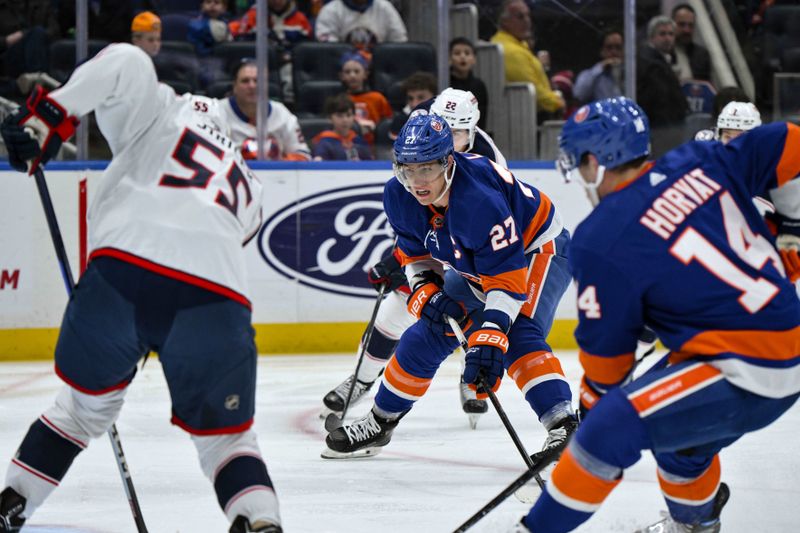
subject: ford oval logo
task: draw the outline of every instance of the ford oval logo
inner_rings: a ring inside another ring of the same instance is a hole
[[[382,196],[384,187],[384,183],[359,185],[335,189],[303,198],[283,208],[266,221],[260,232],[258,243],[260,254],[271,267],[286,277],[311,287],[334,293],[375,299],[375,292],[366,280],[366,271],[389,252],[393,245],[394,235],[383,210]]]

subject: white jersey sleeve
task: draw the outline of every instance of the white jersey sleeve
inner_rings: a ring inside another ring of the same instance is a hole
[[[113,157],[92,196],[89,212],[89,235],[90,257],[111,256],[227,296],[247,304],[245,281],[246,275],[242,245],[260,229],[262,193],[260,182],[248,168],[227,132],[224,115],[208,100],[190,95],[178,96],[168,87],[158,83],[151,60],[142,50],[127,44],[114,44],[77,69],[68,83],[50,96],[72,114],[81,115],[94,110],[102,133],[112,147]]]

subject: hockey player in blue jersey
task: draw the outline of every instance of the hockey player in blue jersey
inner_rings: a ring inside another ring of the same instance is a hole
[[[560,140],[560,170],[582,183],[596,208],[576,229],[570,253],[570,268],[578,287],[579,324],[576,333],[584,373],[580,397],[585,417],[552,474],[551,482],[517,529],[539,533],[569,532],[589,519],[645,449],[656,458],[658,480],[670,514],[643,532],[719,532],[721,512],[730,490],[721,480],[719,452],[745,434],[769,425],[794,404],[800,392],[800,303],[789,277],[797,275],[798,225],[790,223],[800,218],[800,128],[782,122],[756,128],[725,145],[718,142],[690,142],[649,163],[649,120],[633,101],[621,98],[598,101],[579,109],[565,125]],[[667,360],[634,379],[636,337],[645,325],[653,329],[670,352]],[[769,191],[786,224],[779,228],[778,246],[750,199]]]
[[[385,284],[385,297],[378,311],[372,336],[362,358],[351,399],[351,406],[363,398],[380,376],[386,364],[394,353],[402,333],[415,322],[416,318],[407,312],[405,303],[410,291],[397,251],[393,249],[390,253],[368,271],[368,279],[376,289]],[[489,136],[477,126],[480,116],[477,99],[471,92],[448,88],[437,96],[417,106],[411,115],[433,113],[441,117],[450,125],[454,140],[454,147],[456,151],[483,155],[503,167],[507,166],[505,158]],[[489,409],[485,400],[477,399],[475,392],[469,389],[463,380],[459,380],[459,390],[462,409],[469,417],[470,425],[474,429],[480,416]],[[323,417],[332,412],[339,414],[343,411],[350,388],[355,380],[351,373],[346,379],[326,394],[323,400],[326,410],[322,412]]]
[[[404,332],[393,358],[389,361],[372,409],[363,417],[328,434],[324,458],[346,458],[373,455],[388,443],[399,420],[427,390],[440,364],[459,344],[446,322],[447,315],[461,322],[469,338],[464,381],[475,385],[483,372],[493,388],[498,387],[505,370],[513,378],[549,433],[545,448],[563,443],[576,426],[569,389],[559,362],[545,341],[558,303],[570,281],[566,261],[569,236],[548,196],[516,180],[509,170],[480,155],[455,153],[450,127],[444,119],[435,115],[419,115],[409,119],[394,144],[395,177],[386,184],[383,203],[389,220],[398,237],[397,247],[412,289],[408,302],[409,309],[419,320]]]

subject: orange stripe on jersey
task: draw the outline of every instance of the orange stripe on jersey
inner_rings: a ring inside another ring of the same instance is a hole
[[[524,247],[527,248],[533,241],[537,233],[546,222],[552,209],[552,202],[545,194],[539,191],[540,199],[540,205],[535,215],[523,233],[523,239]]]
[[[629,400],[640,415],[645,416],[656,410],[666,406],[687,394],[692,390],[710,382],[716,381],[722,378],[721,371],[707,364],[700,363],[688,367],[682,371],[671,375],[664,379],[656,381],[642,389],[636,391],[628,396]]]
[[[551,352],[543,351],[529,353],[524,355],[515,361],[508,369],[508,375],[512,377],[520,389],[524,389],[527,384],[548,375],[556,374],[564,376],[564,373],[558,359]]]
[[[541,247],[542,251],[534,255],[529,271],[527,283],[527,298],[520,310],[520,314],[524,316],[533,317],[537,306],[538,300],[550,263],[555,252],[555,245],[553,241],[548,241]]]
[[[693,505],[701,505],[709,501],[716,493],[720,484],[721,470],[719,456],[715,455],[709,467],[698,478],[681,483],[672,482],[664,478],[660,469],[658,472],[658,477],[662,492],[664,496],[671,500],[677,500],[684,504]]]
[[[384,378],[390,385],[399,391],[414,397],[422,397],[430,386],[432,380],[430,379],[417,377],[410,374],[401,368],[395,356],[392,356],[385,369]]]
[[[576,461],[568,447],[563,453],[551,476],[551,480],[559,492],[568,498],[591,505],[599,505],[621,481],[621,479],[610,481],[599,478],[586,470]]]
[[[431,255],[429,254],[424,255],[420,256],[409,256],[398,247],[397,246],[395,256],[403,267],[411,263],[422,260],[431,259]]]
[[[779,187],[786,184],[800,173],[800,127],[793,124],[787,124],[787,134],[783,151],[776,169],[777,181]]]
[[[514,293],[524,294],[526,291],[526,283],[527,269],[522,268],[513,271],[501,273],[493,276],[485,275],[481,275],[481,284],[484,291],[488,293],[491,290],[499,289]]]
[[[606,357],[594,355],[580,349],[579,354],[579,360],[585,372],[586,377],[595,382],[606,385],[614,385],[620,382],[627,376],[635,361],[635,355],[633,352],[614,356]]]
[[[792,329],[780,331],[746,330],[712,330],[699,333],[682,345],[679,353],[674,353],[670,358],[670,362],[675,362],[688,358],[695,354],[706,355],[712,355],[729,352],[767,360],[788,360],[800,356],[800,325]]]

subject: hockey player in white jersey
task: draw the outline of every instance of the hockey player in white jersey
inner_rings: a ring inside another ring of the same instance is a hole
[[[362,399],[382,373],[385,366],[393,354],[401,336],[416,320],[407,310],[406,301],[410,291],[406,277],[394,250],[368,271],[368,280],[377,288],[384,284],[387,296],[380,306],[371,338],[359,367],[351,400],[351,405]],[[455,151],[482,154],[505,168],[506,160],[489,135],[477,126],[480,116],[477,100],[471,92],[451,88],[447,88],[436,97],[413,111],[410,115],[433,113],[444,118],[453,131]],[[476,394],[460,379],[459,390],[462,409],[468,416],[471,426],[474,430],[480,416],[488,411],[486,400],[478,400]],[[322,399],[326,409],[322,414],[323,417],[330,412],[341,414],[354,378],[352,374]],[[464,353],[459,347],[458,352],[461,359],[463,374]],[[366,331],[361,340],[366,338]]]
[[[114,156],[103,174],[89,212],[89,264],[71,296],[64,316],[55,353],[55,371],[65,383],[53,404],[30,427],[6,472],[5,488],[0,494],[0,532],[16,532],[57,487],[77,455],[115,422],[139,360],[150,351],[158,352],[172,399],[172,423],[189,433],[197,449],[202,469],[212,482],[217,498],[235,533],[281,531],[278,501],[251,426],[253,422],[257,355],[251,323],[251,305],[246,295],[243,245],[260,229],[262,188],[230,140],[214,100],[188,95],[178,97],[169,87],[158,83],[152,61],[143,51],[129,44],[112,44],[76,70],[67,84],[48,95],[40,90],[0,127],[13,168],[24,171],[46,163],[73,132],[79,117],[93,111]]]

